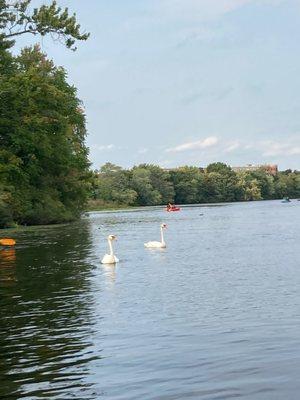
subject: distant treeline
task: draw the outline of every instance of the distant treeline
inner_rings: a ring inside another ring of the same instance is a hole
[[[107,163],[101,167],[99,171],[94,172],[90,204],[91,208],[99,208],[107,206],[136,206],[159,205],[170,203],[183,204],[226,202],[277,199],[285,197],[295,198],[300,197],[300,172],[288,170],[280,172],[273,176],[262,168],[255,171],[246,171],[236,172],[229,166],[223,163],[218,162],[208,165],[206,169],[190,166],[185,166],[170,170],[166,170],[156,165],[142,164],[129,169],[124,169],[111,163]]]

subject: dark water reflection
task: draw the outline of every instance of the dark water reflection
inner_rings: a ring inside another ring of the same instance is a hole
[[[227,205],[220,207],[188,208],[174,215],[159,210],[119,213],[95,213],[75,224],[51,227],[29,228],[16,232],[17,248],[0,250],[0,399],[7,399],[141,399],[229,399],[238,398],[258,400],[299,399],[300,347],[300,203],[263,202],[259,203]],[[121,261],[117,266],[101,266],[100,261],[106,250],[105,236],[110,233],[117,234],[116,252]],[[159,239],[158,225],[165,220],[169,228],[166,234],[168,248],[162,252],[143,249],[143,241]]]
[[[7,249],[1,251],[0,287],[1,291],[1,372],[0,393],[4,399],[26,397],[31,398],[57,398],[61,395],[74,393],[83,388],[83,379],[89,375],[88,363],[101,355],[94,353],[91,338],[93,330],[93,299],[90,293],[89,277],[91,273],[91,264],[87,262],[91,240],[88,221],[84,221],[79,225],[28,229],[19,234],[17,250]]]

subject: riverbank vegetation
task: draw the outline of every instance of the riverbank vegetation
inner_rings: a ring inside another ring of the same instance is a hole
[[[124,206],[139,206],[160,205],[169,203],[184,204],[244,201],[275,199],[279,199],[285,196],[292,198],[300,198],[300,172],[290,170],[279,172],[275,175],[270,174],[262,168],[255,171],[246,171],[236,172],[229,166],[223,163],[218,162],[208,165],[206,169],[192,166],[185,166],[168,170],[163,169],[156,165],[142,164],[131,169],[124,169],[111,163],[107,163],[94,173],[90,203],[93,209],[101,209]]]
[[[67,82],[67,73],[62,67],[58,67],[42,53],[38,46],[24,48],[19,55],[13,55],[14,39],[23,34],[39,34],[43,36],[49,33],[64,43],[66,47],[74,49],[75,40],[86,40],[89,35],[80,33],[80,27],[76,22],[75,16],[69,16],[67,10],[61,10],[54,1],[50,6],[43,6],[30,12],[29,5],[31,0],[11,2],[0,0],[0,227],[10,226],[15,223],[22,224],[43,224],[69,221],[79,216],[85,206],[89,189],[89,173],[88,151],[84,142],[86,134],[84,112],[75,88]]]

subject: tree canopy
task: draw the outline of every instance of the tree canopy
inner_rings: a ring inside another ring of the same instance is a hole
[[[222,163],[212,163],[206,169],[190,166],[184,166],[167,171],[155,165],[142,164],[127,170],[113,164],[107,163],[94,173],[93,184],[93,202],[102,206],[131,205],[141,206],[150,205],[161,205],[170,202],[181,204],[191,204],[221,202],[244,201],[281,198],[285,196],[292,197],[300,197],[300,173],[296,171],[281,172],[274,176],[262,170],[237,172],[233,171],[231,167]]]
[[[71,219],[78,215],[82,209],[86,199],[88,175],[87,149],[84,143],[86,133],[84,112],[76,95],[76,89],[67,83],[65,69],[56,66],[36,46],[32,48],[25,48],[20,55],[13,60],[13,67],[10,73],[4,77],[0,75],[0,164],[2,211],[5,215],[10,214],[12,220],[22,223],[43,223],[58,222]]]
[[[29,224],[55,223],[71,220],[79,216],[85,206],[90,183],[88,152],[84,142],[86,134],[84,113],[82,103],[78,98],[76,88],[67,82],[67,74],[63,67],[58,67],[42,53],[38,45],[23,49],[20,55],[13,56],[9,49],[14,45],[16,37],[27,33],[44,36],[50,34],[53,38],[63,42],[68,48],[75,49],[75,40],[87,40],[88,34],[80,32],[80,26],[76,21],[75,13],[70,16],[67,9],[62,10],[55,2],[30,10],[30,0],[16,1],[0,0],[0,228],[8,226],[14,223]]]
[[[21,0],[17,1],[0,0],[0,39],[4,39],[9,46],[14,45],[14,39],[18,36],[26,34],[39,35],[43,36],[50,34],[54,39],[64,43],[66,47],[75,50],[75,44],[76,40],[85,40],[89,37],[89,33],[84,33],[80,31],[80,26],[76,20],[76,14],[69,15],[68,7],[63,9],[57,5],[57,1],[52,1],[51,5],[43,5],[38,8],[30,9],[31,0]]]

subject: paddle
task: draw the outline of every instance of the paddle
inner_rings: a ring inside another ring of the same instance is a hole
[[[16,242],[14,239],[4,238],[5,239],[0,239],[0,245],[5,246],[13,246],[17,243]]]

